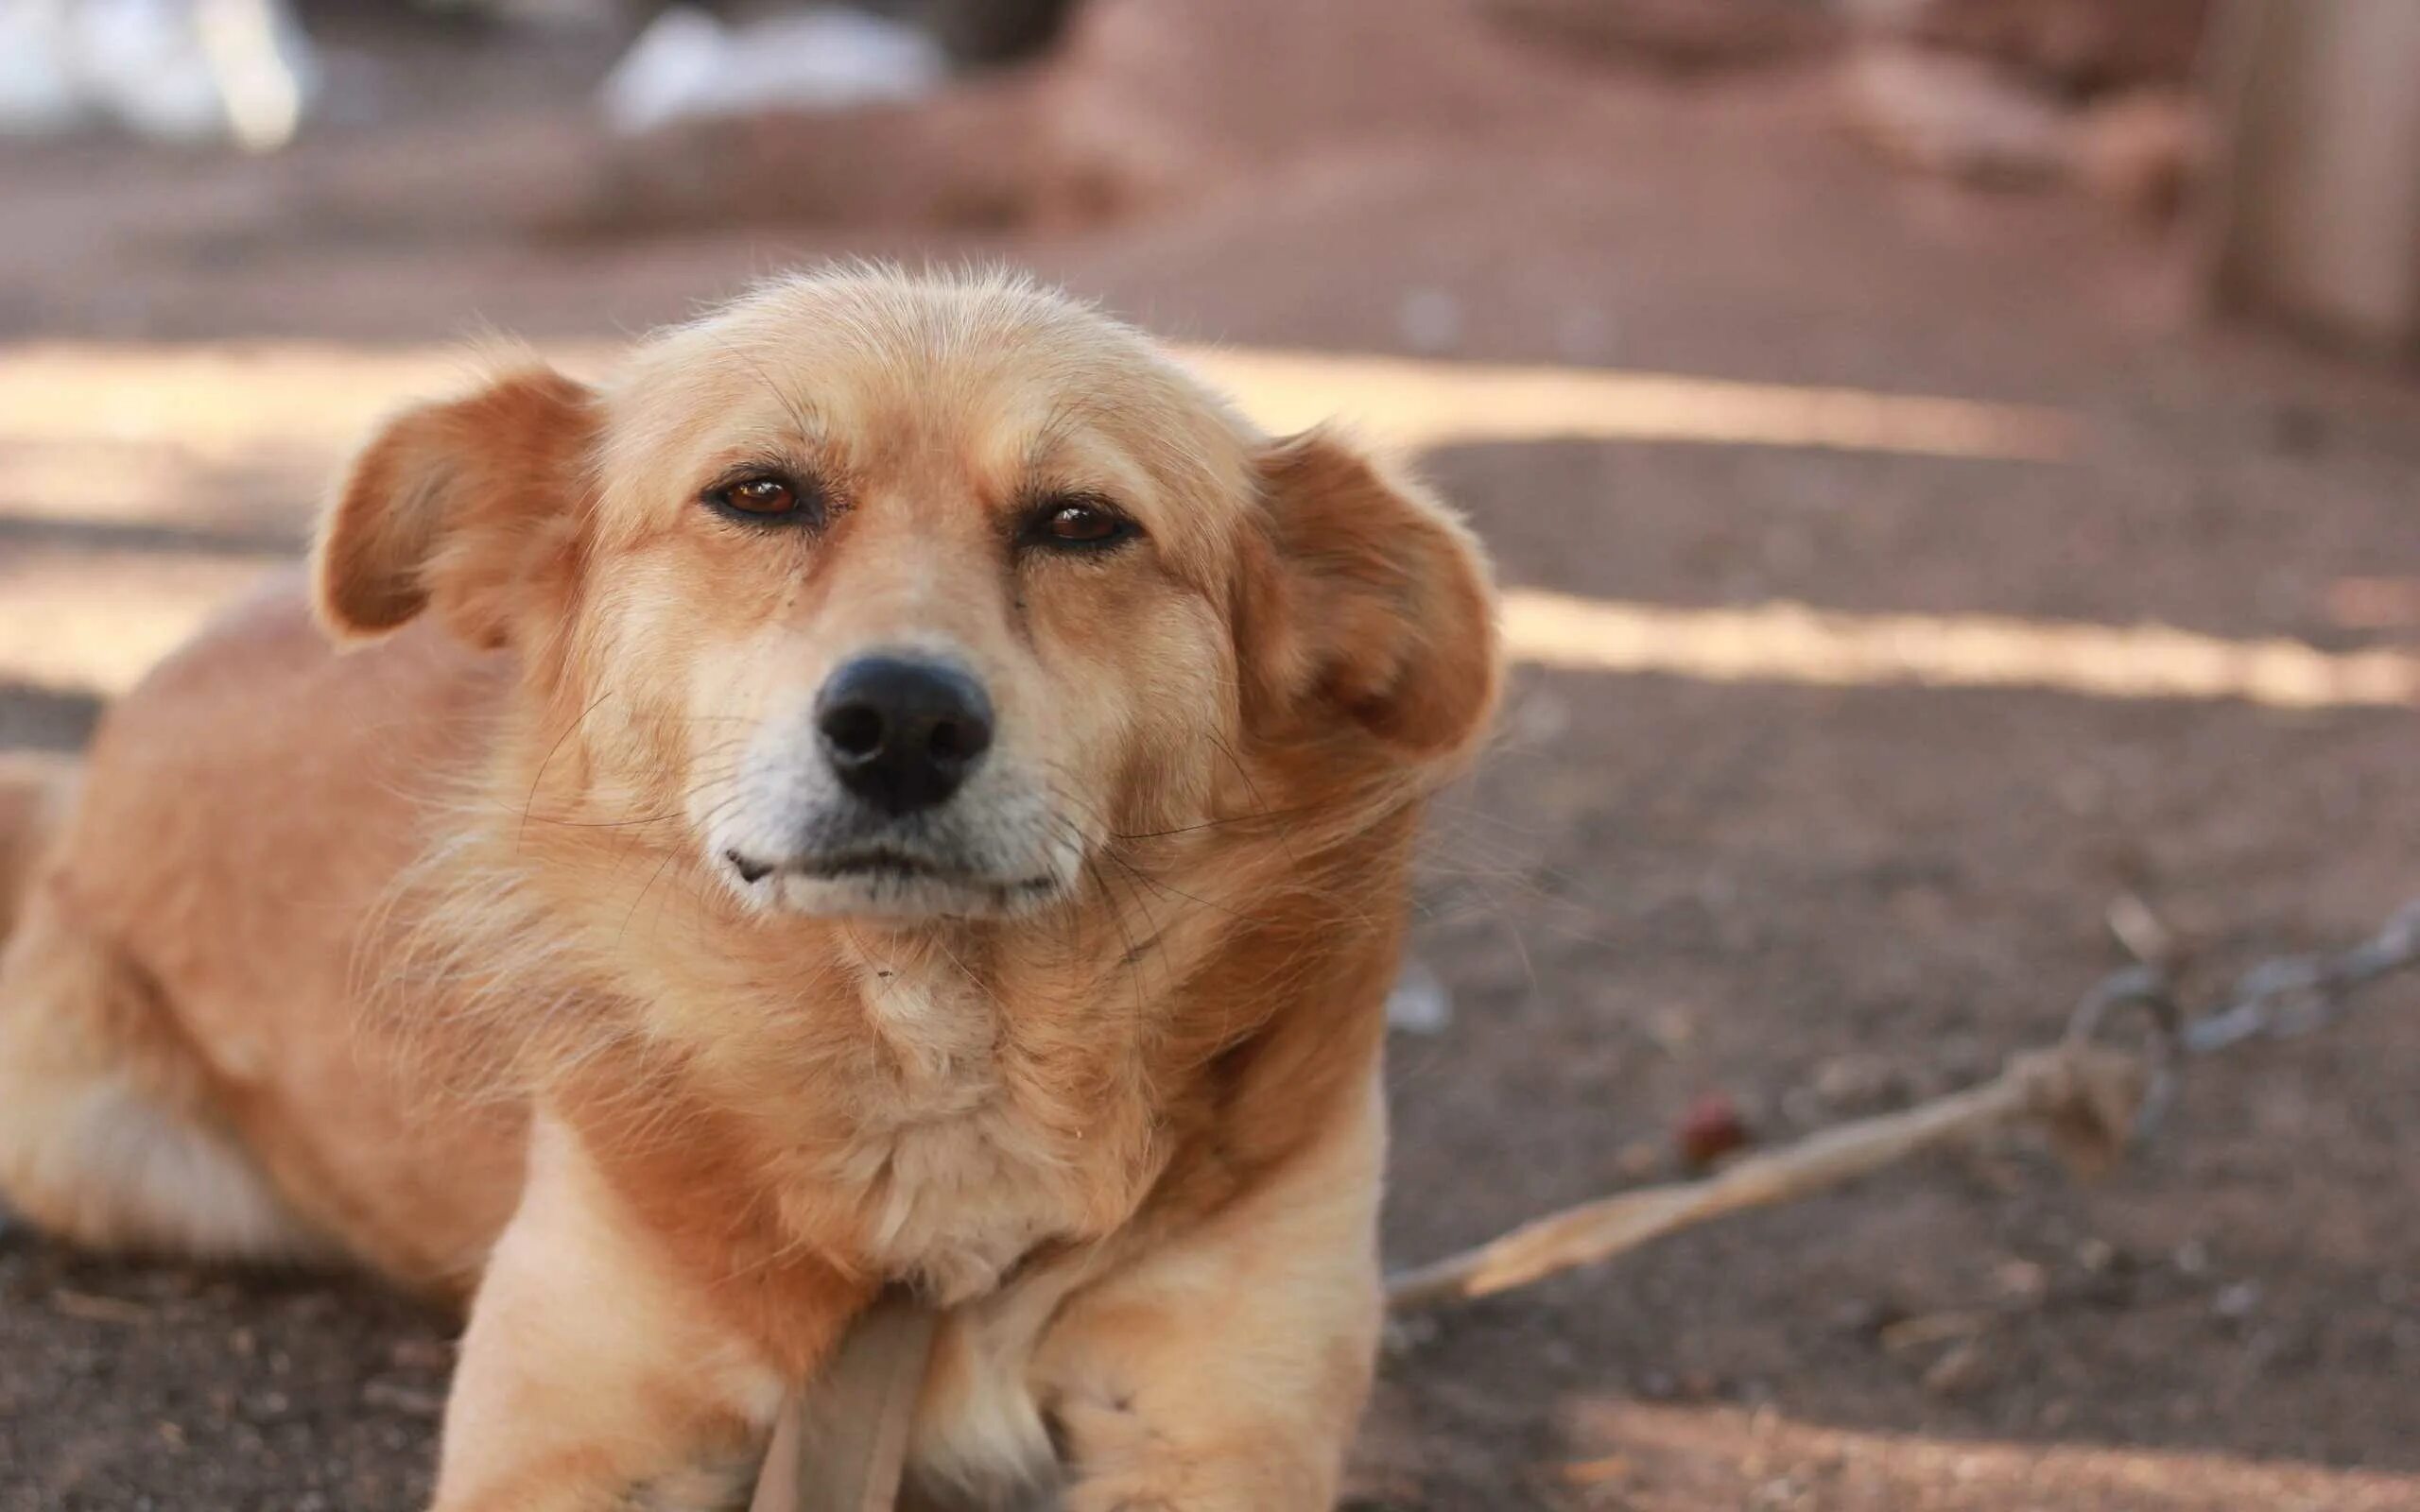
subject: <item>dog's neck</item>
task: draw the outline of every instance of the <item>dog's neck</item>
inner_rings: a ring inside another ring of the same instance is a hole
[[[1205,877],[1174,884],[1199,902],[1155,899],[1137,883],[1031,919],[885,928],[868,921],[755,919],[720,905],[700,882],[656,878],[656,903],[588,885],[555,892],[544,873],[524,873],[541,902],[520,931],[597,943],[581,960],[587,1022],[531,1053],[538,1097],[603,1144],[716,1129],[713,1183],[742,1188],[717,1199],[770,1214],[785,1242],[855,1234],[844,1267],[914,1283],[942,1301],[986,1293],[1037,1246],[1095,1241],[1128,1222],[1181,1151],[1172,1105],[1186,1098],[1203,1062],[1252,1034],[1277,997],[1246,993],[1207,1011],[1201,979],[1253,929]]]
[[[712,1181],[741,1210],[772,1214],[769,1246],[855,1235],[844,1267],[918,1281],[943,1297],[981,1293],[1036,1246],[1098,1239],[1127,1224],[1164,1182],[1238,1181],[1321,1109],[1322,1086],[1364,1078],[1376,1054],[1415,813],[1408,803],[1334,829],[1354,838],[1329,853],[1276,783],[1253,807],[1289,816],[1286,824],[1197,826],[1087,868],[1084,890],[1048,912],[1015,919],[881,923],[762,915],[735,901],[685,838],[594,826],[514,824],[536,783],[507,777],[484,845],[495,887],[451,912],[452,954],[495,974],[494,1018],[553,1005],[533,1027],[502,1027],[541,1102],[577,1102],[573,1123],[638,1160],[657,1160],[656,1143],[714,1126]],[[1284,1082],[1288,1102],[1247,1121],[1229,1116],[1261,1081]],[[1236,1127],[1253,1129],[1254,1149],[1225,1148]]]
[[[1135,1210],[1167,1157],[1141,1044],[1093,1016],[1072,1035],[1059,1024],[1028,1022],[1011,1006],[1037,989],[1018,983],[1015,968],[988,978],[958,950],[890,951],[854,941],[847,946],[866,1037],[849,1129],[837,1145],[808,1160],[807,1184],[857,1194],[867,1254],[884,1275],[912,1280],[940,1300],[956,1300],[989,1291],[1025,1256],[1042,1245],[1088,1241],[1112,1231]]]

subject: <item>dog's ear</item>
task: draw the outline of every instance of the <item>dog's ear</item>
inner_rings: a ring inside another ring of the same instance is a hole
[[[314,598],[322,622],[342,641],[384,634],[433,608],[449,632],[471,645],[493,649],[509,644],[525,615],[560,609],[571,578],[579,510],[596,425],[593,393],[581,385],[544,368],[510,373],[469,398],[414,408],[390,421],[357,456],[321,524],[313,558]]]
[[[1415,763],[1447,762],[1465,753],[1484,731],[1497,695],[1499,655],[1489,566],[1474,537],[1449,510],[1415,485],[1390,473],[1333,433],[1316,429],[1271,444],[1256,461],[1265,515],[1265,547],[1245,564],[1239,613],[1248,716],[1282,721],[1341,718]]]

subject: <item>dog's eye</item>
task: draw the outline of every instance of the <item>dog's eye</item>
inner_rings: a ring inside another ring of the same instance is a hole
[[[704,501],[727,514],[769,521],[799,515],[804,503],[802,488],[784,476],[769,474],[753,474],[708,489]]]
[[[1045,501],[1030,517],[1024,535],[1028,543],[1063,548],[1098,548],[1116,544],[1141,533],[1135,523],[1104,501],[1088,498],[1062,497]]]

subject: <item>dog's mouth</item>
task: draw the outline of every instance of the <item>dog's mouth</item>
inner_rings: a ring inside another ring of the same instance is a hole
[[[1049,876],[1006,877],[891,848],[873,847],[776,858],[755,855],[735,848],[723,851],[723,860],[745,889],[778,887],[786,878],[832,885],[875,897],[957,893],[1000,904],[1033,902],[1058,890],[1058,879]]]

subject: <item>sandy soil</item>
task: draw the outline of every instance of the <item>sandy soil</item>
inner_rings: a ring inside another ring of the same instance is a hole
[[[312,340],[337,368],[496,327],[551,341],[612,341],[786,263],[838,252],[1013,258],[1184,340],[1878,390],[2048,406],[2076,427],[2066,460],[1916,455],[1879,447],[1540,435],[1432,450],[1426,466],[1478,522],[1512,585],[1670,611],[1675,644],[1713,623],[1691,612],[1775,606],[2120,628],[2150,621],[2234,644],[2283,637],[2331,652],[2409,648],[2420,631],[2420,391],[2183,319],[2174,251],[2071,200],[1979,198],[1889,177],[1833,131],[1823,83],[1802,65],[1677,84],[1505,50],[1423,0],[1351,107],[1157,94],[1135,5],[1079,41],[1089,77],[1013,106],[1041,155],[1111,99],[1138,113],[1148,163],[1070,156],[1090,196],[1012,198],[976,217],[765,220],[746,205],[634,234],[528,226],[509,173],[597,160],[567,113],[583,64],[364,33],[395,62],[351,77],[386,130],[335,127],[283,159],[247,163],[82,142],[0,155],[0,385],[42,344],[107,342],[145,362],[269,338]],[[1440,813],[1417,947],[1455,993],[1450,1028],[1396,1043],[1391,1256],[1413,1262],[1661,1168],[1668,1129],[1698,1092],[1725,1090],[1768,1139],[1971,1079],[2056,1031],[2074,996],[2119,959],[2100,921],[2117,892],[2140,891],[2195,944],[2209,982],[2264,952],[2353,937],[2420,886],[2420,730],[2409,708],[2083,695],[2052,666],[2015,689],[1824,679],[1777,664],[1734,679],[1521,666],[1497,750]],[[1941,1157],[1826,1200],[1748,1218],[1405,1331],[1357,1459],[1355,1506],[1407,1509],[2379,1512],[2420,1505],[2420,988],[2400,984],[2346,1027],[2198,1072],[2160,1143],[2106,1183],[2083,1189],[2023,1147]],[[80,1259],[19,1229],[0,1237],[0,1509],[410,1509],[423,1493],[450,1325],[358,1284]],[[181,412],[126,417],[98,380],[88,399],[0,413],[0,658],[53,669],[0,685],[0,744],[72,747],[117,673],[78,678],[31,585],[84,581],[105,615],[166,626],[298,539],[335,438]]]

